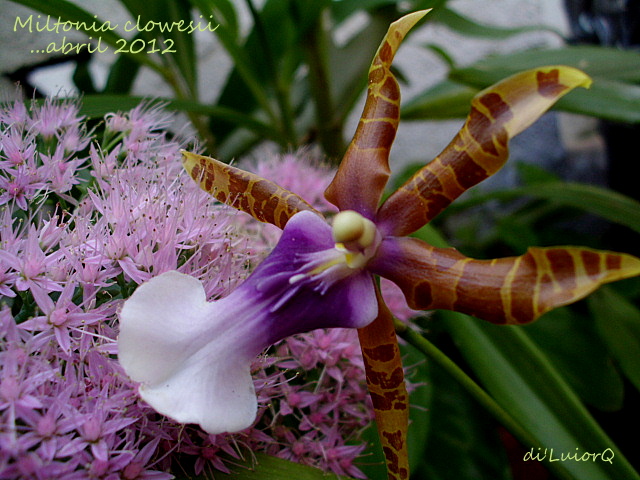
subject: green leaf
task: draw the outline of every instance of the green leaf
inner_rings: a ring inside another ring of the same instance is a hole
[[[640,310],[621,295],[617,293],[611,288],[603,288],[596,292],[588,298],[588,305],[595,319],[596,326],[611,353],[626,376],[636,388],[640,391]]]
[[[510,480],[507,458],[498,434],[497,424],[484,411],[444,370],[433,363],[428,363],[429,383],[424,389],[430,392],[431,401],[428,405],[428,410],[418,413],[428,419],[429,426],[426,438],[417,445],[413,445],[415,450],[422,450],[421,460],[419,464],[412,467],[412,478],[421,478],[433,480],[458,480],[463,479],[486,480]],[[418,411],[412,417],[412,422],[417,421]]]
[[[451,72],[451,78],[466,84],[482,88],[520,71],[545,65],[566,65],[581,69],[592,77],[629,82],[640,82],[640,53],[629,50],[622,50],[614,48],[587,46],[570,46],[556,49],[543,49],[513,52],[505,55],[493,56],[483,59],[469,67],[457,69]]]
[[[147,41],[154,39],[161,41],[165,39],[171,40],[171,47],[176,53],[171,52],[160,55],[160,59],[167,69],[165,78],[180,99],[189,96],[197,99],[196,90],[197,86],[196,71],[197,61],[195,57],[194,34],[174,28],[169,32],[162,32],[160,28],[148,29],[137,30],[136,36]],[[170,0],[155,0],[151,2],[144,0],[120,0],[135,20],[140,19],[140,24],[145,26],[148,21],[156,22],[161,25],[170,26],[177,22],[183,21],[188,23],[191,19],[191,10],[189,2]],[[208,19],[200,23],[207,23]],[[157,44],[162,47],[162,42]]]
[[[612,441],[601,429],[547,357],[532,341],[524,330],[518,327],[498,326],[482,322],[461,314],[443,311],[439,314],[469,365],[497,402],[537,440],[543,448],[553,449],[555,457],[559,459],[561,454],[572,454],[576,452],[602,453],[611,449],[615,456],[611,463],[600,461],[581,462],[571,461],[552,461],[545,464],[561,478],[600,480],[614,480],[622,478],[636,480],[640,477]]]
[[[125,94],[130,92],[132,88],[137,75],[140,69],[141,65],[131,57],[126,55],[120,55],[110,68],[105,87],[103,91],[104,93],[115,94]],[[133,40],[141,37],[137,34]]]
[[[401,108],[401,116],[402,120],[423,120],[427,119],[432,120],[460,118],[466,117],[469,112],[469,106],[472,99],[478,91],[476,88],[470,87],[454,81],[446,80],[432,87],[403,104]]]
[[[444,248],[448,247],[446,240],[442,236],[439,231],[434,228],[432,224],[427,224],[410,235],[413,237],[418,238],[424,241],[430,245],[437,247]]]
[[[175,42],[173,49],[178,53],[165,54],[160,57],[164,60],[173,71],[175,75],[183,78],[188,88],[189,97],[193,99],[197,99],[197,65],[198,61],[194,41],[194,34],[187,31],[174,30],[169,33],[154,32],[155,36],[159,38],[169,38]],[[189,2],[185,1],[165,0],[162,2],[155,0],[156,5],[162,9],[163,14],[158,16],[158,20],[166,24],[173,24],[174,22],[187,21],[191,20],[191,10]]]
[[[486,194],[477,195],[470,199],[457,202],[448,209],[447,214],[451,214],[491,200],[497,200],[507,201],[524,196],[548,200],[560,205],[574,207],[598,216],[611,222],[623,225],[635,231],[640,233],[640,202],[616,192],[603,188],[584,184],[568,182],[555,182],[551,183],[544,183],[501,191],[496,191]]]
[[[538,234],[530,223],[527,218],[523,218],[516,215],[507,215],[498,219],[495,231],[495,236],[501,240],[515,252],[525,252],[529,246],[540,244]]]
[[[243,462],[235,462],[237,466],[231,468],[234,472],[230,474],[226,474],[219,472],[215,472],[215,478],[234,480],[281,480],[285,479],[308,480],[347,480],[351,477],[338,476],[338,475],[326,473],[321,470],[282,459],[258,453]],[[185,475],[180,476],[177,472],[171,472],[175,475],[177,480],[203,480],[212,478],[205,474],[199,476]]]
[[[583,401],[601,410],[608,411],[618,410],[622,405],[624,392],[622,378],[614,366],[608,350],[594,327],[594,323],[590,318],[578,314],[572,308],[560,308],[547,313],[544,320],[524,327],[527,333],[543,352],[549,357],[553,364],[563,375]],[[640,354],[637,350],[636,355]]]
[[[560,177],[556,174],[537,165],[524,162],[517,162],[515,165],[518,175],[518,177],[523,184],[528,186],[561,181]]]
[[[357,12],[366,11],[370,11],[387,7],[392,7],[397,4],[397,0],[332,0],[332,10],[335,21],[339,23],[350,17],[352,15]]]
[[[85,59],[77,59],[75,70],[73,76],[73,82],[80,92],[87,93],[96,93],[89,67],[89,62],[90,56]]]
[[[233,37],[239,38],[239,20],[233,2],[229,0],[191,0],[191,4],[199,9],[205,19],[209,20],[211,15],[217,22],[224,24],[228,33]]]
[[[520,194],[549,200],[562,205],[574,207],[601,217],[611,222],[626,226],[640,233],[640,202],[611,190],[595,186],[569,182],[558,183],[538,184],[534,186],[514,190]]]
[[[228,77],[217,104],[249,115],[260,110],[267,114],[273,127],[282,131],[284,112],[282,97],[287,98],[286,92],[301,61],[302,52],[298,47],[298,40],[290,3],[279,0],[267,0],[260,12],[255,12],[255,16],[259,21],[250,32],[243,45],[239,46],[222,25],[216,32],[223,45],[234,61],[234,68]],[[229,124],[219,123],[214,126],[217,137],[222,140],[232,133],[235,127]]]
[[[589,90],[575,90],[565,97],[559,100],[554,109],[597,117],[614,121],[634,123],[640,122],[640,86],[601,78],[595,78]],[[468,114],[470,101],[480,89],[493,84],[492,80],[483,83],[481,74],[466,86],[463,78],[459,78],[453,71],[450,78],[441,82],[416,96],[402,106],[402,119],[407,120],[412,120],[464,118]],[[511,74],[503,71],[493,71],[483,76],[493,78],[497,81]]]
[[[593,84],[589,90],[575,91],[558,102],[557,109],[569,112],[593,116],[604,119],[620,122],[636,123],[640,122],[640,86],[601,78],[594,78]]]
[[[152,100],[156,102],[166,104],[167,110],[172,110],[202,114],[218,120],[223,120],[245,128],[268,139],[279,140],[278,133],[267,124],[245,114],[223,107],[208,105],[189,100],[180,100],[160,98],[151,99],[146,97],[123,95],[87,95],[83,97],[80,112],[90,118],[100,118],[107,113],[130,110],[142,102]]]
[[[389,9],[394,6],[395,18],[388,19],[388,24],[403,14],[396,11],[401,9],[404,13],[431,8],[438,8],[445,4],[447,0],[411,0],[399,3],[397,0],[332,0],[333,5],[332,9],[334,12],[336,21],[340,22],[347,18],[354,13],[363,11],[375,13]]]
[[[573,66],[582,70],[594,78],[590,90],[574,91],[558,102],[555,108],[571,112],[589,115],[611,120],[636,123],[640,121],[640,86],[633,84],[640,81],[640,54],[633,51],[602,47],[577,46],[557,49],[522,51],[500,56],[488,57],[467,68],[455,69],[450,72],[449,79],[478,88],[484,88],[508,76],[523,70],[540,66],[559,64]]]
[[[514,35],[534,31],[551,31],[560,35],[556,30],[542,25],[530,25],[521,27],[513,28],[496,27],[478,23],[458,13],[451,9],[445,7],[435,11],[433,15],[433,20],[443,24],[453,30],[467,37],[486,38],[494,40],[504,40]]]
[[[366,455],[357,466],[366,476],[370,480],[387,480],[387,471],[384,454],[376,424],[373,421],[362,433],[361,438],[366,442],[367,446],[365,451]]]
[[[384,19],[374,16],[364,29],[350,39],[348,43],[339,48],[332,43],[328,46],[329,68],[331,84],[331,98],[333,99],[337,117],[342,122],[350,112],[366,87],[367,73],[371,60],[377,49],[380,39],[384,37],[389,25]]]
[[[405,368],[407,381],[415,387],[409,389],[410,402],[410,420],[407,438],[408,451],[410,464],[410,470],[414,475],[425,462],[425,448],[429,434],[432,429],[431,423],[434,418],[432,414],[431,407],[434,400],[434,390],[432,386],[431,370],[423,355],[410,345],[401,344],[400,348]]]

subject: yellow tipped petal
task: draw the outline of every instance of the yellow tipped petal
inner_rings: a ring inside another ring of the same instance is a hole
[[[347,150],[334,179],[325,192],[325,197],[341,210],[354,210],[373,220],[390,173],[388,162],[389,153],[397,131],[400,114],[400,89],[390,67],[396,53],[402,41],[408,32],[429,10],[422,10],[405,16],[391,24],[373,59],[369,72],[367,97],[357,130]]]
[[[384,232],[394,235],[406,235],[418,229],[431,220],[463,192],[497,172],[506,162],[509,155],[508,144],[510,139],[528,127],[555,103],[560,98],[576,87],[588,87],[592,81],[587,75],[575,68],[564,66],[547,66],[533,69],[512,76],[480,92],[472,101],[470,114],[461,130],[442,153],[420,170],[386,200],[379,210],[376,223]]]
[[[527,128],[554,104],[558,100],[573,89],[578,87],[589,88],[592,82],[591,78],[583,72],[573,67],[558,65],[541,67],[516,74],[478,93],[471,104],[481,111],[483,115],[495,121],[499,118],[508,116],[503,125],[509,137],[513,137]]]
[[[477,260],[469,258],[452,248],[435,248],[415,238],[403,237],[387,237],[380,246],[377,264],[370,265],[372,271],[391,280],[402,289],[411,308],[427,310],[432,309],[446,309],[468,314],[498,324],[519,324],[532,322],[547,311],[578,301],[606,283],[640,275],[640,259],[627,254],[576,247],[561,247],[531,248],[522,256],[501,258],[492,260]]]
[[[255,219],[283,228],[292,216],[301,211],[309,210],[321,215],[303,199],[296,194],[280,187],[276,184],[255,174],[231,166],[211,158],[182,150],[184,168],[203,190],[209,193],[219,201],[251,215]]]

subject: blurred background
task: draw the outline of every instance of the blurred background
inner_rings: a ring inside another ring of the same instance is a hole
[[[333,2],[278,2],[298,6],[298,11],[279,16],[277,2],[254,1],[191,2],[198,8],[184,17],[187,6],[175,1],[175,15],[205,22],[200,11],[212,8],[214,23],[223,25],[216,33],[200,32],[169,37],[179,41],[178,53],[161,55],[152,60],[159,68],[139,64],[140,58],[115,52],[115,46],[104,53],[62,53],[30,52],[43,49],[52,42],[87,43],[87,37],[98,33],[30,31],[19,27],[14,31],[16,17],[45,20],[45,12],[55,19],[61,12],[53,1],[40,12],[4,0],[0,4],[0,39],[4,47],[0,50],[1,95],[14,95],[16,81],[22,85],[24,96],[117,94],[177,98],[208,106],[225,106],[239,113],[258,112],[271,127],[269,142],[256,141],[255,136],[240,133],[243,118],[230,125],[226,112],[213,110],[200,129],[210,152],[228,160],[255,148],[257,142],[276,150],[318,141],[323,151],[338,159],[356,125],[362,107],[365,75],[369,60],[388,24],[401,12],[434,5],[437,11],[404,43],[395,63],[403,78],[402,92],[405,103],[414,100],[434,86],[445,88],[431,97],[433,105],[412,115],[412,121],[403,123],[392,155],[397,166],[433,158],[460,127],[469,93],[442,85],[452,67],[467,67],[489,56],[534,49],[560,47],[571,35],[570,22],[562,0],[500,0],[485,2],[458,0],[446,2],[341,1]],[[124,22],[138,17],[126,7],[140,2],[94,1],[74,3],[99,19],[121,25],[115,32],[131,41],[136,35],[148,41],[154,36],[134,31],[124,32]],[[315,87],[306,82],[315,75],[313,68],[330,79],[332,99],[309,97]],[[126,108],[129,104],[116,101],[95,105],[93,96],[85,109]],[[231,98],[242,90],[252,101],[245,105],[234,104]],[[292,31],[296,15],[305,17],[305,31]],[[171,21],[171,9],[156,7],[162,21]],[[577,119],[568,120],[567,134],[575,138]],[[256,13],[266,4],[259,27],[255,26]],[[272,45],[266,50],[248,48],[259,43]],[[326,111],[313,113],[313,104],[322,104]],[[177,105],[178,110],[195,109],[194,105]],[[232,46],[245,42],[245,47],[239,51]],[[447,95],[458,100],[456,106],[447,100]],[[323,58],[310,62],[321,50]],[[267,79],[268,69],[279,71]],[[137,56],[151,60],[151,55],[142,53]],[[148,9],[144,15],[156,19]],[[36,7],[38,2],[21,2]],[[332,132],[340,132],[339,141]],[[273,111],[266,113],[268,103]],[[245,85],[253,80],[257,85]]]

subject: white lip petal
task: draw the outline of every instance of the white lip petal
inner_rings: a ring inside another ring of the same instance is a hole
[[[243,323],[235,321],[244,302],[229,303],[222,300],[208,304],[202,283],[193,277],[172,271],[160,275],[141,285],[125,303],[120,314],[120,332],[118,340],[119,360],[128,375],[134,380],[141,383],[139,395],[157,411],[182,423],[199,423],[209,434],[241,430],[251,425],[256,415],[257,403],[249,366],[256,352],[251,342],[252,335],[246,334]]]
[[[209,306],[201,282],[190,276],[171,271],[156,277],[141,285],[124,304],[120,314],[120,329],[118,341],[119,361],[134,381],[155,383],[170,375],[191,353],[195,349],[193,343],[207,327]]]
[[[249,427],[255,419],[257,408],[257,402],[252,379],[250,373],[250,360],[243,358],[221,357],[220,353],[212,351],[215,345],[200,351],[170,378],[152,385],[141,385],[139,392],[141,397],[157,411],[182,423],[197,423],[210,434],[239,431]]]

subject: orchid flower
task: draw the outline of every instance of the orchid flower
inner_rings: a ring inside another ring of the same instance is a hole
[[[390,172],[387,159],[399,124],[400,91],[389,65],[406,33],[426,14],[426,10],[405,16],[391,25],[371,64],[365,107],[354,137],[325,197],[340,209],[331,224],[299,196],[267,180],[205,156],[183,151],[184,167],[206,192],[259,220],[284,228],[278,245],[241,285],[225,297],[208,303],[201,281],[174,271],[161,274],[140,286],[122,307],[118,358],[131,379],[140,382],[139,395],[158,411],[180,422],[198,423],[210,434],[243,430],[254,422],[257,406],[249,364],[264,348],[292,334],[327,327],[358,328],[369,386],[390,478],[409,478],[405,441],[408,418],[408,400],[392,317],[379,292],[375,276],[387,277],[401,288],[410,307],[417,309],[450,309],[503,325],[529,323],[550,309],[582,299],[601,284],[640,274],[640,260],[628,255],[576,247],[532,248],[522,256],[488,260],[473,260],[451,248],[436,248],[408,235],[425,225],[464,191],[498,171],[508,158],[508,143],[572,88],[589,85],[590,79],[581,71],[565,66],[543,67],[515,75],[477,94],[463,128],[444,150],[379,206]]]

